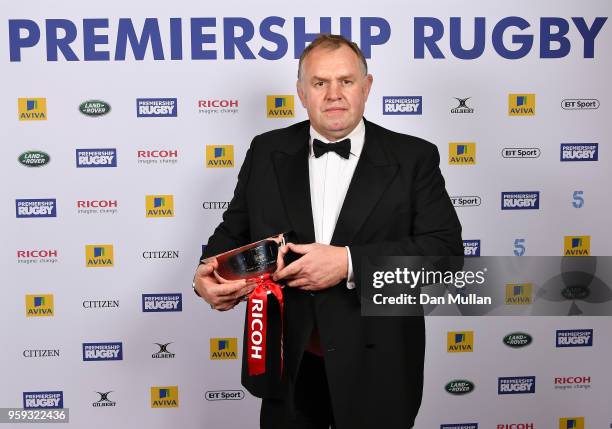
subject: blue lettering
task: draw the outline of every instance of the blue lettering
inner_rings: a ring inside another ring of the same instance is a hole
[[[414,56],[418,59],[424,59],[425,46],[434,59],[444,59],[445,57],[437,45],[437,43],[442,37],[444,33],[444,27],[442,23],[439,19],[431,17],[415,17],[414,22]],[[425,36],[425,27],[431,28],[432,32],[430,36]]]
[[[224,43],[224,59],[235,59],[235,49],[236,47],[244,59],[255,59],[255,56],[246,43],[254,37],[254,27],[251,21],[245,18],[239,18],[224,18],[223,21]],[[242,32],[242,36],[236,36],[235,31],[235,27],[241,28]]]
[[[126,57],[126,49],[128,38],[136,60],[143,60],[150,40],[153,53],[154,60],[163,60],[164,58],[160,32],[157,18],[146,18],[144,24],[140,40],[136,34],[132,21],[128,18],[119,18],[115,56],[115,61],[124,61]]]
[[[596,37],[602,28],[604,24],[607,20],[607,17],[597,17],[590,28],[586,25],[585,19],[580,17],[573,17],[572,20],[583,38],[584,42],[584,58],[594,58],[594,42]]]
[[[378,17],[365,17],[361,19],[360,34],[360,47],[365,57],[370,59],[371,55],[371,46],[376,45],[381,45],[385,43],[389,40],[391,33],[391,29],[389,23],[385,19]],[[372,28],[378,28],[378,34],[373,36]]]
[[[170,18],[170,27],[171,49],[171,60],[182,60],[183,56],[182,45],[182,18]]]
[[[108,44],[108,34],[100,35],[95,33],[96,28],[103,28],[108,29],[109,25],[109,19],[84,19],[83,24],[84,61],[109,61],[110,55],[108,51],[96,51],[96,44]]]
[[[285,37],[280,34],[276,33],[271,30],[271,27],[275,26],[283,28],[286,20],[280,17],[273,16],[265,18],[261,23],[259,31],[262,38],[273,43],[277,46],[276,50],[272,51],[263,46],[259,51],[258,54],[261,58],[268,60],[278,60],[282,58],[286,55],[288,48],[288,43]]]
[[[327,34],[331,34],[331,17],[320,17],[320,30],[315,33],[306,33],[305,24],[305,17],[296,17],[294,20],[294,58],[298,59],[306,46],[306,44],[312,42],[318,35],[323,33]]]
[[[497,53],[504,58],[509,59],[520,59],[527,55],[531,50],[533,43],[533,35],[522,35],[512,34],[512,43],[521,45],[517,50],[511,50],[505,47],[503,40],[504,32],[510,27],[516,27],[523,31],[531,25],[526,20],[520,17],[506,17],[499,21],[494,27],[492,36],[493,46]]]
[[[450,47],[451,51],[456,58],[466,60],[470,60],[478,58],[483,54],[485,46],[485,17],[476,17],[474,25],[474,43],[472,48],[468,50],[464,49],[461,44],[461,17],[450,17]]]
[[[191,42],[192,60],[213,60],[217,58],[217,54],[215,50],[204,50],[202,46],[205,43],[215,43],[216,38],[214,34],[203,34],[201,30],[205,27],[216,27],[216,18],[191,18]]]
[[[352,40],[352,18],[350,17],[341,17],[340,20],[340,33],[341,35],[349,40]]]
[[[10,59],[11,62],[16,62],[21,61],[21,48],[26,48],[35,46],[40,41],[40,30],[37,24],[31,20],[26,20],[16,19],[14,20],[9,20],[9,37]],[[21,30],[26,30],[28,34],[24,37],[21,37]]]
[[[78,61],[79,59],[69,45],[76,39],[77,31],[75,24],[71,21],[64,19],[48,19],[46,22],[46,39],[47,61],[57,61],[58,59],[57,50],[61,51],[65,59],[69,61]],[[65,36],[62,38],[58,37],[57,30],[61,28],[65,32]]]
[[[540,58],[561,58],[567,56],[570,51],[571,45],[569,41],[565,36],[569,30],[569,24],[565,19],[556,17],[542,17],[540,24]],[[551,49],[551,43],[556,41],[559,45],[559,49]],[[552,27],[556,27],[558,31],[554,33],[552,31]]]

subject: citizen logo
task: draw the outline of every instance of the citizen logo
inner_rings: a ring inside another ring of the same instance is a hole
[[[23,356],[27,358],[35,358],[56,357],[60,356],[60,349],[27,349],[23,351]]]
[[[96,308],[114,308],[119,307],[119,300],[85,300],[82,304],[83,308],[89,309]]]
[[[143,251],[142,256],[145,259],[179,259],[179,251],[171,250],[161,250],[159,251]]]
[[[100,397],[97,402],[92,403],[93,408],[94,407],[101,407],[116,406],[116,402],[109,399],[108,395],[114,391],[109,391],[107,392],[96,392]]]
[[[245,395],[244,391],[240,390],[221,390],[219,391],[206,391],[205,396],[206,400],[210,401],[229,400],[240,400],[244,399]]]
[[[173,342],[171,342],[163,344],[161,343],[154,343],[160,348],[157,352],[152,354],[152,358],[156,359],[163,358],[175,358],[175,354],[169,351],[168,351],[167,347]]]
[[[229,202],[203,202],[202,206],[203,206],[204,209],[220,209],[225,210],[229,207]]]

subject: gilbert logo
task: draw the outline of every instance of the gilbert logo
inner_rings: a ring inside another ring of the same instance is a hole
[[[23,409],[34,409],[38,408],[49,409],[59,409],[64,408],[63,403],[63,391],[43,391],[39,392],[23,392]]]
[[[509,94],[509,101],[508,112],[509,116],[535,116],[536,100],[536,94]]]
[[[295,117],[294,104],[294,95],[268,95],[266,100],[267,112],[267,118],[291,118]]]
[[[511,284],[506,284],[505,287],[506,292],[505,301],[505,305],[528,305],[532,303],[532,284],[528,283],[518,284],[513,283]]]
[[[230,168],[234,167],[234,149],[233,145],[206,145],[206,168]]]
[[[162,387],[151,387],[150,391],[151,399],[151,408],[175,408],[179,406],[178,386],[164,386]]]
[[[474,331],[462,331],[458,332],[447,332],[447,352],[451,353],[464,352],[473,352],[474,338]]]
[[[564,256],[590,256],[590,236],[564,236]]]
[[[145,199],[146,207],[146,218],[157,217],[174,217],[174,204],[173,195],[147,195]]]
[[[112,244],[99,244],[95,245],[85,245],[86,267],[114,267],[114,253]]]
[[[451,142],[449,145],[449,150],[448,161],[450,165],[471,165],[476,164],[476,143],[470,142],[466,142],[456,143]]]
[[[238,355],[237,346],[237,338],[210,338],[210,359],[214,360],[237,359]]]
[[[565,418],[560,418],[559,423],[559,429],[585,429],[584,422],[584,417],[563,417]]]
[[[47,120],[47,111],[46,98],[18,98],[18,117],[20,121]]]
[[[32,295],[25,295],[26,313],[26,317],[37,317],[54,316],[54,298],[53,294],[45,294],[37,295],[32,294]]]

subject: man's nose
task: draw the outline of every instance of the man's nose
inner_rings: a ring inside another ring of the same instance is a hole
[[[341,88],[339,83],[335,81],[332,81],[328,86],[326,97],[329,100],[337,100],[342,98]]]

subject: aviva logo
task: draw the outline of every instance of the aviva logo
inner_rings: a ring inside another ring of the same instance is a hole
[[[147,195],[145,199],[146,205],[146,217],[174,217],[174,206],[173,195]]]
[[[210,360],[237,359],[237,338],[210,338]]]
[[[162,387],[151,387],[151,408],[175,408],[179,406],[178,386],[164,386]]]
[[[449,154],[448,158],[449,164],[454,165],[465,165],[476,164],[476,143],[470,142],[459,142],[453,143],[452,141],[449,145]]]
[[[518,284],[515,283],[511,284],[506,284],[506,290],[505,305],[528,305],[532,303],[532,284],[528,283]]]
[[[86,267],[114,267],[114,258],[113,245],[109,244],[100,245],[100,244],[94,245],[85,245],[86,261]]]
[[[234,168],[234,149],[233,145],[206,145],[206,168]]]
[[[18,117],[20,121],[43,120],[47,120],[47,111],[46,98],[18,98]]]
[[[447,332],[447,350],[449,353],[466,352],[473,352],[473,347],[474,343],[473,339],[474,335],[473,331],[460,331],[456,332]]]
[[[294,104],[294,95],[267,95],[267,118],[291,118],[295,117]]]
[[[559,429],[585,429],[584,422],[584,417],[563,417],[565,418],[560,418],[559,423]]]
[[[590,256],[590,236],[564,236],[564,256]]]
[[[535,115],[536,101],[536,94],[509,94],[509,101],[508,112],[509,116],[531,116]]]
[[[54,316],[54,300],[52,294],[46,294],[42,295],[25,295],[26,309],[26,317]]]

